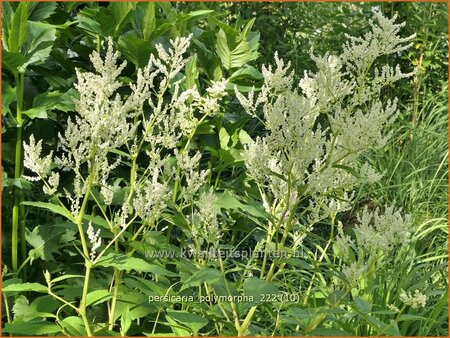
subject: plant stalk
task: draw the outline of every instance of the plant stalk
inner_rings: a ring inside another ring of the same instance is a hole
[[[114,273],[113,286],[112,286],[114,290],[113,293],[113,297],[111,301],[111,305],[109,314],[108,327],[110,331],[112,331],[114,327],[115,321],[114,316],[115,318],[115,312],[117,301],[118,292],[119,286],[121,282],[121,271],[116,268],[114,268]],[[117,255],[119,252],[119,246],[117,240],[115,243],[115,251]]]
[[[91,189],[93,184],[94,176],[95,154],[95,150],[90,158],[90,162],[89,175],[86,192],[77,219],[77,224],[78,230],[80,234],[85,262],[86,269],[82,297],[79,306],[78,311],[83,321],[88,336],[92,336],[92,333],[90,329],[88,320],[86,314],[86,307],[87,297],[89,286],[90,276],[92,264],[89,258],[89,248],[88,250],[86,239],[82,225],[85,212],[90,195]]]
[[[18,268],[19,232],[19,224],[24,229],[20,229],[20,238],[22,255],[26,254],[25,234],[24,223],[21,219],[24,215],[24,209],[20,208],[20,204],[23,199],[22,192],[16,185],[14,191],[14,203],[12,213],[12,253],[11,257],[12,261],[12,268],[15,273]],[[24,73],[16,73],[14,74],[16,85],[16,96],[17,100],[16,109],[16,134],[15,157],[14,179],[17,181],[21,178],[22,168],[22,139],[23,125],[22,114],[23,106],[24,84]]]
[[[89,322],[86,315],[86,303],[89,286],[91,268],[91,264],[86,262],[86,266],[85,277],[84,281],[82,297],[78,310],[79,313],[82,318],[87,334],[90,338],[92,335],[92,333],[90,329]]]

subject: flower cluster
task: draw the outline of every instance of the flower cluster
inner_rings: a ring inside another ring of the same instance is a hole
[[[401,216],[401,210],[395,210],[392,206],[385,208],[384,213],[380,213],[378,208],[373,211],[369,211],[367,207],[363,210],[362,214],[358,216],[358,221],[353,230],[355,234],[355,239],[349,235],[344,233],[342,223],[338,221],[338,234],[334,240],[334,244],[333,248],[336,256],[342,259],[343,263],[342,272],[351,283],[355,283],[368,271],[374,271],[386,265],[391,258],[395,257],[394,252],[409,244],[410,237],[410,233],[412,229],[412,224],[410,215]]]
[[[69,118],[64,133],[59,135],[59,145],[63,150],[62,156],[56,160],[60,165],[72,169],[75,173],[74,186],[75,198],[79,198],[84,194],[86,189],[81,168],[82,164],[89,161],[89,168],[96,181],[106,184],[110,172],[120,164],[120,157],[113,162],[109,163],[108,155],[111,150],[121,147],[134,137],[138,124],[133,122],[133,118],[142,112],[142,101],[150,96],[148,86],[131,86],[131,94],[125,99],[116,91],[124,85],[118,78],[125,66],[126,61],[118,65],[119,54],[113,50],[112,39],[109,39],[107,50],[104,61],[96,51],[90,56],[95,72],[81,72],[77,69],[77,81],[75,85],[80,97],[74,102],[77,113],[74,119]]]
[[[24,166],[30,170],[38,175],[37,177],[29,176],[22,176],[31,181],[37,181],[41,179],[46,177],[51,170],[52,164],[53,151],[45,157],[42,157],[42,140],[40,140],[36,143],[34,135],[30,136],[29,144],[24,143]]]
[[[197,152],[191,157],[187,151],[181,152],[175,151],[179,172],[175,175],[174,179],[181,183],[183,176],[185,184],[182,183],[183,191],[183,196],[187,199],[191,199],[198,192],[200,188],[206,181],[207,176],[209,175],[210,171],[209,169],[200,169],[201,152]]]
[[[311,56],[317,67],[317,72],[306,72],[299,82],[298,89],[294,84],[294,75],[290,69],[290,63],[286,63],[275,54],[275,67],[262,67],[264,82],[258,96],[252,91],[246,96],[236,90],[236,96],[247,113],[261,120],[268,133],[257,138],[246,147],[246,164],[248,175],[276,201],[287,203],[289,190],[296,190],[312,199],[311,206],[330,206],[324,195],[342,198],[344,193],[350,191],[363,182],[375,182],[382,176],[366,163],[358,163],[359,156],[368,149],[384,147],[391,134],[384,132],[397,116],[396,100],[383,103],[380,97],[382,89],[401,79],[413,75],[401,73],[399,67],[377,66],[380,56],[396,53],[408,48],[414,36],[403,38],[398,35],[403,24],[395,24],[396,16],[389,20],[374,9],[374,20],[370,24],[372,30],[361,37],[349,37],[340,55]]]
[[[406,305],[410,305],[413,309],[417,309],[421,307],[425,307],[428,299],[428,297],[420,292],[419,290],[415,290],[413,295],[412,296],[411,292],[406,292],[406,291],[402,289],[400,295],[400,300]]]
[[[133,206],[135,210],[137,215],[143,220],[147,221],[152,219],[156,219],[161,212],[165,209],[166,205],[166,201],[170,196],[170,192],[167,186],[158,182],[158,171],[156,171],[151,179],[148,179],[143,182],[142,185],[137,188],[136,195],[133,202]]]
[[[343,233],[342,226],[338,227],[338,235],[335,241],[335,247],[344,260],[349,254],[349,250],[358,248],[363,249],[365,253],[377,255],[378,253],[388,254],[397,248],[408,243],[412,228],[411,215],[401,216],[401,210],[396,210],[391,205],[385,208],[384,213],[380,213],[378,208],[373,211],[369,211],[367,207],[363,210],[362,214],[358,216],[358,222],[355,226],[354,230],[357,239],[357,243],[348,235]]]
[[[180,72],[188,60],[182,57],[190,44],[191,36],[187,37],[171,40],[171,48],[166,52],[161,45],[157,45],[158,57],[152,55],[148,64],[138,75],[138,84],[140,78],[145,80],[156,94],[150,97],[148,103],[151,109],[151,114],[144,121],[145,139],[151,146],[150,148],[154,151],[162,146],[173,150],[181,139],[192,134],[200,122],[198,112],[202,117],[216,115],[220,110],[220,101],[226,93],[225,88],[227,82],[223,79],[213,83],[206,89],[203,96],[197,87],[184,88],[185,77],[181,76]],[[170,100],[165,102],[162,98],[168,89],[171,89]],[[154,85],[154,79],[161,75],[162,79],[158,85]]]
[[[222,235],[223,230],[218,218],[219,214],[219,210],[215,205],[217,201],[217,197],[212,189],[201,194],[197,204],[198,210],[194,213],[191,226],[192,226],[191,235],[198,242],[199,247],[205,242],[209,245],[217,246]]]
[[[144,148],[148,158],[148,167],[143,171],[136,163],[130,184],[133,188],[130,196],[126,197],[121,208],[113,217],[122,227],[126,226],[129,215],[134,214],[147,221],[153,218],[163,210],[170,195],[171,183],[178,181],[183,187],[183,191],[191,200],[206,180],[209,170],[200,170],[200,153],[190,154],[189,149],[190,140],[198,127],[206,117],[220,113],[221,101],[226,94],[226,80],[213,81],[202,93],[195,85],[187,88],[185,76],[181,73],[188,60],[184,56],[190,43],[191,36],[170,40],[170,46],[166,49],[160,44],[156,45],[156,54],[152,54],[146,67],[137,70],[136,82],[127,86],[118,79],[127,62],[119,62],[119,53],[113,49],[113,40],[108,38],[106,54],[103,59],[98,52],[93,52],[90,58],[93,66],[93,72],[77,72],[77,82],[75,86],[79,95],[75,102],[76,114],[74,118],[69,118],[64,132],[59,135],[59,157],[53,159],[53,152],[42,158],[42,141],[36,143],[32,134],[29,144],[25,144],[25,166],[38,175],[27,178],[31,180],[48,179],[44,186],[45,193],[54,194],[58,188],[59,174],[55,172],[50,174],[54,162],[60,169],[74,171],[73,189],[64,191],[74,217],[80,213],[81,200],[88,191],[88,184],[98,185],[104,204],[109,205],[113,204],[114,190],[109,182],[111,172],[123,163],[122,157],[115,154],[114,150],[127,148],[132,159],[136,159]],[[178,171],[166,166],[171,155],[177,159]],[[179,149],[187,139],[183,149]],[[118,93],[127,92],[126,96]]]
[[[92,222],[89,222],[87,233],[88,239],[92,246],[90,252],[91,260],[94,260],[96,253],[96,251],[101,245],[100,229],[98,229],[96,233],[92,225]]]
[[[408,242],[412,228],[411,216],[409,215],[402,216],[399,210],[395,211],[393,206],[387,207],[382,215],[377,208],[374,212],[369,212],[367,207],[364,209],[362,215],[358,218],[359,222],[356,226],[355,229],[360,247],[364,248],[368,252],[378,252],[389,253],[394,249]]]
[[[363,263],[364,264],[359,264],[358,262],[354,262],[349,265],[344,265],[342,269],[342,272],[347,279],[349,281],[350,285],[354,285],[358,283],[360,279],[364,276],[364,274],[367,270],[367,264]]]

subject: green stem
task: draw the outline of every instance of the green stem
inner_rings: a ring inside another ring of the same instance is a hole
[[[114,290],[113,297],[111,301],[111,306],[109,314],[109,330],[112,331],[115,323],[115,311],[117,300],[119,286],[121,282],[121,271],[116,268],[114,268],[114,275],[113,286]],[[119,252],[119,244],[116,240],[115,243],[115,251],[117,255]]]
[[[180,156],[182,154],[188,149],[197,129],[204,121],[208,116],[208,114],[204,114],[190,134],[184,147],[180,152]],[[179,186],[180,184],[180,180],[175,180],[173,193],[172,194],[172,201],[175,205],[178,193]],[[172,230],[172,226],[171,222],[168,226],[166,233],[167,241],[169,244],[170,242],[171,234]],[[177,172],[177,177],[179,177],[181,173],[181,169],[178,165]]]
[[[235,306],[234,301],[230,300],[230,305],[235,322],[235,326],[238,332],[238,336],[242,336],[243,331],[241,327],[239,315],[238,314]],[[227,281],[223,262],[221,256],[220,251],[218,254],[218,259],[220,268],[223,275],[226,290],[231,299],[232,299],[232,295]]]
[[[115,268],[114,275],[114,290],[113,297],[111,302],[111,306],[109,320],[109,330],[112,331],[114,327],[115,321],[115,312],[117,301],[118,292],[119,286],[121,282],[121,271]]]
[[[268,244],[272,242],[272,222],[269,222],[269,228],[267,234],[266,240],[265,247],[264,255],[261,269],[260,274],[260,278],[261,280],[264,276],[267,262],[268,254],[268,247],[267,249]]]
[[[85,234],[82,226],[86,207],[89,200],[91,189],[93,184],[94,176],[93,169],[95,156],[92,154],[90,162],[90,171],[86,191],[79,214],[78,214],[76,222],[80,236],[80,239],[82,243],[83,252],[85,257],[87,261],[89,257],[89,248],[88,250]]]
[[[26,265],[31,259],[32,256],[28,256],[22,263],[16,272],[18,275],[20,272]]]
[[[23,125],[22,114],[23,106],[24,84],[24,73],[16,73],[14,74],[16,85],[16,96],[17,100],[16,111],[16,134],[15,157],[14,179],[18,181],[21,177],[22,167],[22,137]],[[18,187],[14,187],[14,203],[12,213],[12,268],[15,273],[18,267],[18,254],[19,232],[19,224],[24,225],[20,220],[20,216],[24,217],[20,210],[20,203],[23,198],[22,196],[22,192]],[[20,240],[23,247],[25,244],[25,237],[24,235],[25,231],[21,229],[20,234]]]
[[[100,258],[104,255],[111,245],[115,243],[115,242],[128,228],[136,218],[138,216],[134,216],[115,236],[105,247],[96,257],[95,260],[92,261],[92,265],[94,265],[94,266],[99,262]]]
[[[100,53],[101,49],[101,38],[99,34],[97,35],[96,44],[96,48],[98,53]]]
[[[23,192],[21,192],[19,198],[19,225],[20,237],[21,257],[21,261],[24,262],[27,258],[26,241],[25,232],[26,234],[25,228],[26,230],[25,213],[25,207],[22,203],[24,200],[24,196]],[[23,268],[22,274],[22,278],[25,282],[27,279],[27,266],[26,264]]]
[[[82,298],[78,309],[79,314],[82,318],[87,334],[90,338],[92,335],[92,333],[90,329],[89,322],[86,315],[86,304],[90,278],[91,266],[90,262],[86,262],[86,267]]]
[[[133,196],[135,189],[136,177],[137,157],[137,152],[136,154],[132,154],[132,165],[130,171],[130,190],[128,195],[127,202],[130,203]],[[141,147],[142,142],[137,150],[139,151]]]
[[[12,249],[12,268],[15,273],[17,271],[18,263],[18,248],[19,216],[19,201],[20,201],[17,195],[19,193],[15,192],[16,196],[14,198],[14,203],[12,213],[12,237],[11,241]],[[15,188],[16,192],[17,188]]]
[[[295,210],[298,205],[300,201],[299,196],[297,201],[291,206],[289,204],[290,188],[290,184],[289,186],[288,193],[287,212],[290,208],[291,212],[287,221],[286,220],[285,229],[281,241],[277,245],[277,251],[281,247],[283,247],[289,233],[290,227],[295,214]],[[239,336],[244,335],[245,331],[250,324],[256,310],[258,306],[253,306],[249,311],[243,322],[239,331]],[[268,282],[270,282],[274,276],[274,272],[279,259],[274,259],[270,267],[265,280]],[[287,213],[285,212],[282,216],[281,221]],[[263,271],[261,272],[261,279],[263,275]],[[276,228],[279,229],[279,223]]]
[[[241,328],[239,332],[239,336],[243,336],[245,332],[245,331],[249,325],[255,312],[257,308],[257,306],[253,306],[249,311],[241,326]]]
[[[9,304],[8,300],[7,295],[6,293],[3,293],[4,300],[4,304],[6,312],[7,320],[8,323],[11,323],[11,317],[9,308]],[[10,335],[11,337],[11,334]]]
[[[316,276],[316,272],[315,271],[311,279],[305,294],[303,305],[305,305],[306,306],[315,280]],[[325,256],[325,254],[328,249],[328,248],[332,242],[332,241],[331,237],[327,244],[318,261],[318,264],[320,264],[324,258]]]
[[[219,170],[217,174],[217,175],[214,185],[214,190],[217,190],[217,188],[220,182],[220,178],[222,171],[223,170]]]
[[[77,225],[80,237],[82,243],[83,253],[85,257],[85,263],[86,269],[82,296],[78,310],[79,313],[82,318],[88,336],[92,336],[88,320],[86,314],[86,307],[87,297],[89,286],[90,275],[92,263],[90,262],[89,255],[89,248],[88,250],[86,239],[82,225],[85,212],[89,198],[94,179],[94,170],[93,170],[95,163],[95,149],[91,155],[90,162],[89,175],[86,192],[81,206],[80,211],[77,217]]]
[[[48,290],[48,294],[54,298],[58,300],[75,310],[78,311],[78,309],[72,304],[62,298],[51,291],[50,287]]]

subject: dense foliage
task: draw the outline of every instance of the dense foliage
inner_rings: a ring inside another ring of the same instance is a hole
[[[2,2],[2,333],[13,335],[124,336],[177,335],[181,336],[262,335],[371,335],[448,336],[448,200],[447,5],[442,3],[306,3]]]

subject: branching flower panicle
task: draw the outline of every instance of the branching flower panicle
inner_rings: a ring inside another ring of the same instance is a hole
[[[52,165],[53,151],[52,151],[46,156],[42,158],[42,140],[39,140],[36,144],[35,140],[34,135],[30,135],[29,144],[24,143],[24,166],[39,176],[35,177],[31,176],[22,176],[31,181],[37,181],[42,178],[46,178],[51,170]]]
[[[104,59],[95,51],[90,57],[94,72],[82,72],[77,69],[77,82],[75,86],[80,96],[75,100],[76,116],[68,119],[64,133],[59,135],[59,147],[62,151],[60,156],[54,160],[64,170],[72,170],[75,174],[73,181],[73,193],[65,189],[66,198],[70,201],[72,213],[77,216],[81,205],[80,200],[87,190],[86,167],[92,177],[94,185],[100,185],[100,193],[106,205],[111,205],[114,196],[113,189],[109,182],[110,173],[123,163],[121,156],[112,157],[110,152],[123,146],[129,147],[131,155],[136,158],[145,140],[150,163],[146,172],[158,172],[165,161],[161,155],[171,149],[179,159],[187,184],[186,193],[193,196],[204,183],[209,171],[196,169],[200,154],[194,155],[190,164],[184,167],[182,158],[190,159],[188,149],[178,151],[179,142],[186,138],[191,138],[197,127],[206,116],[212,116],[220,111],[220,101],[226,93],[226,80],[213,81],[202,96],[195,86],[183,91],[185,77],[180,73],[188,60],[184,56],[192,36],[170,39],[170,46],[166,51],[160,43],[156,45],[157,55],[151,55],[147,66],[137,70],[137,81],[129,85],[130,93],[126,98],[116,92],[125,85],[118,79],[127,62],[119,63],[119,53],[113,49],[112,39],[108,39],[108,45]],[[148,180],[145,175],[140,178],[136,167],[134,182],[129,183],[137,188],[134,203],[128,203],[125,208],[129,213],[135,207],[139,216],[147,219],[165,207],[164,198],[168,194],[169,186],[167,182],[162,182],[158,175]],[[25,166],[44,179],[50,174],[53,154],[41,158],[42,140],[36,144],[32,135],[29,145],[25,144]],[[48,183],[44,188],[46,193],[56,193],[60,175],[52,172]],[[120,218],[122,226],[126,217],[122,209]],[[143,129],[143,137],[137,132],[140,123]],[[146,189],[161,197],[158,201]],[[165,98],[169,90],[172,91],[169,100]],[[137,117],[143,117],[140,121],[135,122]],[[40,177],[29,177],[31,181]]]
[[[369,211],[367,207],[363,210],[362,214],[358,216],[358,222],[355,226],[354,231],[356,235],[358,247],[362,249],[369,254],[375,254],[382,253],[386,255],[398,248],[408,243],[412,229],[412,223],[410,215],[401,216],[401,210],[396,210],[391,206],[385,207],[384,213],[380,213],[378,208],[373,211]],[[338,235],[335,242],[337,249],[344,254],[344,259],[347,255],[349,248],[355,247],[355,242],[347,235],[342,231],[342,227],[338,227]]]
[[[420,292],[420,291],[416,289],[413,296],[410,291],[406,292],[406,291],[402,289],[400,295],[400,300],[406,305],[410,305],[413,309],[417,309],[421,307],[425,307],[428,299],[428,297]]]
[[[91,260],[95,259],[97,249],[101,246],[101,244],[100,229],[98,229],[96,233],[92,225],[92,222],[89,222],[88,228],[87,230],[87,234],[89,241],[92,245],[90,253]]]
[[[389,20],[375,10],[370,32],[360,37],[348,37],[348,42],[344,44],[342,53],[338,55],[311,56],[317,67],[317,72],[306,72],[295,88],[293,72],[289,70],[290,64],[286,63],[275,55],[275,67],[263,67],[264,83],[258,95],[251,91],[247,97],[235,90],[237,97],[248,114],[259,117],[268,132],[246,146],[246,166],[250,177],[276,200],[287,201],[288,186],[312,198],[314,207],[328,205],[323,196],[335,195],[340,197],[364,182],[373,182],[382,177],[368,163],[358,164],[360,155],[370,149],[384,147],[391,134],[384,131],[397,117],[397,100],[382,102],[380,95],[382,89],[403,78],[410,77],[413,73],[403,74],[398,66],[393,68],[387,65],[377,68],[377,60],[381,56],[399,52],[408,48],[414,36],[404,38],[399,36],[399,31],[403,24],[395,24],[396,16]],[[262,112],[262,119],[259,112],[258,107]]]

